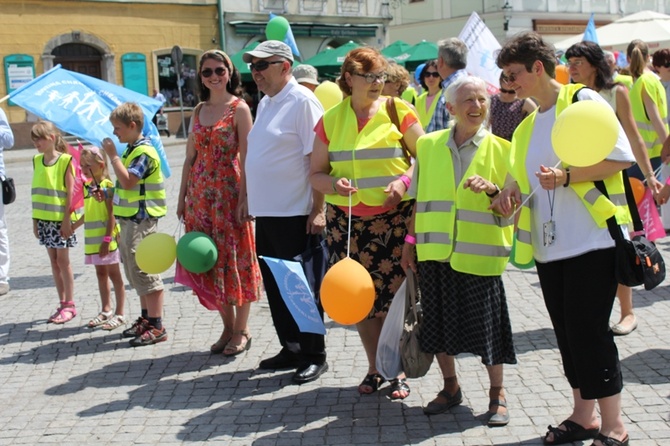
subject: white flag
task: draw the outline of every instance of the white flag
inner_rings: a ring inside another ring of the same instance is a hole
[[[501,48],[500,44],[476,12],[473,12],[458,37],[466,44],[469,50],[466,69],[469,74],[482,78],[487,82],[489,94],[494,94],[498,92],[501,69],[497,67],[496,62],[497,51]]]

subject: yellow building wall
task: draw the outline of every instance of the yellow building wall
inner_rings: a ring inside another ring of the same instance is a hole
[[[63,1],[54,0],[12,1],[0,0],[0,58],[13,54],[27,54],[34,58],[36,76],[44,72],[41,56],[47,43],[53,38],[74,31],[94,35],[108,45],[115,57],[116,82],[122,85],[121,55],[133,52],[145,54],[147,65],[148,91],[152,91],[157,82],[155,52],[168,53],[174,45],[180,45],[186,53],[198,53],[216,46],[211,42],[214,38],[218,41],[217,11],[215,6],[197,6],[164,4],[160,5]],[[18,106],[9,106],[4,102],[0,105],[6,111],[10,122],[21,122],[25,120],[25,111]],[[0,99],[8,93],[5,79],[4,64],[0,64]]]

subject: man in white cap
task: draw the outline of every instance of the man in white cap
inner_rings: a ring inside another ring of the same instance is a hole
[[[306,64],[302,64],[293,68],[293,75],[298,83],[304,86],[312,91],[314,91],[319,84],[318,77],[318,72],[316,68],[311,65]]]
[[[259,44],[255,49],[244,54],[243,59],[249,66],[258,89],[265,94],[258,106],[256,120],[248,137],[248,147],[244,167],[246,182],[246,204],[242,193],[240,199],[239,219],[255,218],[257,255],[290,260],[304,252],[310,242],[320,243],[325,225],[324,195],[312,190],[308,177],[311,154],[315,135],[314,128],[324,112],[321,104],[310,90],[298,84],[292,73],[293,55],[288,45],[278,41],[270,40]],[[261,260],[261,269],[267,297],[275,327],[282,349],[277,355],[261,361],[258,368],[265,369],[297,368],[292,380],[299,384],[315,380],[329,369],[326,361],[325,340],[323,335],[301,332],[283,300],[276,282],[267,264]]]

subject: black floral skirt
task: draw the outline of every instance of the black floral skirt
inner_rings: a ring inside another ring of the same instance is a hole
[[[358,262],[365,267],[372,277],[376,292],[374,306],[367,318],[371,319],[387,312],[395,294],[405,278],[405,274],[400,264],[405,235],[407,231],[406,221],[411,215],[414,200],[402,202],[395,208],[385,213],[369,216],[352,216],[351,229],[350,258]],[[327,225],[327,241],[329,248],[331,266],[347,256],[348,229],[348,214],[338,207],[328,204],[326,213]]]

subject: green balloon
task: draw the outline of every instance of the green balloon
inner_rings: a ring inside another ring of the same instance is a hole
[[[180,264],[188,271],[194,273],[204,273],[210,270],[216,263],[218,256],[218,251],[215,243],[208,235],[202,232],[193,231],[185,234],[180,239],[177,245],[177,258]]]
[[[281,16],[275,16],[270,20],[266,26],[266,36],[268,40],[273,40],[284,41],[288,31],[290,29],[290,25],[287,19]]]

